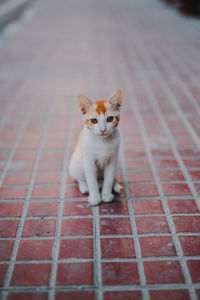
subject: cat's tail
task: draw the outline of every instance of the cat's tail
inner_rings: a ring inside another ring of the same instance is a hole
[[[115,179],[114,181],[113,188],[114,192],[118,193],[119,194],[123,192],[124,191],[124,187]]]

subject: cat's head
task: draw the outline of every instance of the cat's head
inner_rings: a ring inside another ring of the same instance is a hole
[[[122,101],[122,94],[121,90],[117,90],[108,100],[101,100],[94,102],[87,97],[82,94],[78,96],[78,100],[85,124],[86,127],[95,135],[104,137],[112,135],[118,125],[119,121],[120,109]]]

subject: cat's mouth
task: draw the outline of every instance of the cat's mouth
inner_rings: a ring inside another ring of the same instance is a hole
[[[110,134],[108,133],[101,133],[99,136],[103,138],[106,138],[110,136]]]

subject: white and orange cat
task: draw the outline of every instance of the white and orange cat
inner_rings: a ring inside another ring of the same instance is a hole
[[[111,96],[108,100],[103,100],[92,102],[90,99],[83,95],[78,95],[78,101],[83,117],[84,123],[84,127],[79,137],[78,142],[70,162],[69,171],[71,176],[78,181],[80,193],[89,193],[88,201],[93,205],[98,205],[101,201],[106,202],[111,202],[113,199],[112,189],[117,193],[123,192],[123,188],[114,177],[117,166],[118,158],[118,153],[120,142],[120,138],[118,128],[119,119],[122,100],[122,92],[119,90]]]

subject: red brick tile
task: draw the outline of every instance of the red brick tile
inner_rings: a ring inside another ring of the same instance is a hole
[[[60,118],[59,116],[55,116],[55,117],[51,119],[51,122],[49,128],[49,133],[48,133],[51,137],[50,132],[51,134],[54,130],[54,134],[55,133],[57,134],[59,130],[61,131],[66,130],[66,119],[64,118]],[[54,147],[52,148],[58,148],[56,149],[60,148],[56,145],[55,140],[55,135],[54,138]]]
[[[143,183],[145,184],[129,184],[130,194],[132,196],[156,196],[158,195],[156,187],[154,184],[149,184]]]
[[[46,292],[23,292],[17,291],[19,292],[9,292],[7,298],[7,300],[28,300],[26,299],[33,300],[46,300],[48,295],[47,294]]]
[[[103,284],[107,285],[126,284],[139,284],[139,280],[137,268],[137,264],[134,262],[104,262],[106,263],[102,263],[102,274]]]
[[[63,151],[57,150],[49,150],[45,149],[47,150],[43,150],[41,157],[41,160],[50,160],[48,161],[53,160],[62,161],[64,157],[64,155]]]
[[[179,262],[177,261],[145,261],[144,264],[144,268],[146,276],[147,283],[149,284],[170,283],[180,283],[184,282],[183,274],[182,274]]]
[[[185,160],[187,159],[183,160],[183,161],[186,167],[189,168],[193,167],[196,168],[194,167],[199,168],[200,166],[200,159],[194,158],[196,159],[189,159]]]
[[[187,184],[181,183],[176,183],[176,184],[171,183],[169,184],[162,184],[163,192],[164,190],[164,195],[169,196],[186,195],[191,195],[191,192]]]
[[[47,136],[49,140],[52,139],[57,140],[55,141],[59,140],[62,141],[60,140],[65,140],[66,138],[66,134],[65,130],[67,127],[67,121],[65,118],[65,125],[63,121],[63,123],[64,127],[63,125],[62,129],[60,128],[61,129],[56,131],[56,128],[52,128],[52,130],[50,125],[49,131]]]
[[[55,300],[73,300],[77,299],[84,300],[94,300],[94,292],[92,291],[87,291],[83,290],[85,291],[60,291],[56,292],[55,296]]]
[[[22,234],[22,236],[45,236],[54,235],[55,227],[56,220],[49,220],[51,219],[44,220],[38,219],[34,219],[32,220],[26,220],[24,226]]]
[[[28,209],[27,216],[56,216],[57,214],[57,210],[58,204],[57,202],[43,201],[45,202],[41,201],[43,202],[30,202],[29,205]]]
[[[173,152],[169,149],[152,149],[151,154],[152,152],[152,155],[156,157],[156,156],[160,156],[162,157],[169,156],[173,157]]]
[[[60,241],[60,245],[59,258],[92,258],[93,254],[93,248],[92,239],[63,239]]]
[[[33,168],[33,161],[27,160],[13,160],[10,165],[9,167],[9,171],[14,172],[20,172],[18,171],[23,172],[28,171],[30,172]]]
[[[133,245],[133,241],[132,238],[105,238],[101,239],[101,250],[102,258],[126,258],[135,257],[135,253]]]
[[[192,281],[192,282],[197,283],[199,283],[200,281],[200,260],[188,260],[187,263],[188,268],[191,275]]]
[[[134,214],[152,214],[163,213],[163,209],[162,206],[161,201],[156,199],[150,200],[144,200],[140,199],[142,200],[133,200],[133,204]]]
[[[17,291],[19,292],[9,292],[8,297],[7,295],[7,300],[28,300],[26,299],[32,300],[36,300],[40,299],[41,300],[45,300],[47,299],[47,295],[49,295],[45,292],[21,292]]]
[[[57,275],[56,284],[59,285],[68,285],[79,284],[77,285],[84,284],[92,284],[93,282],[93,266],[92,262],[82,262],[78,263],[74,262],[72,263],[58,263]]]
[[[8,174],[6,175],[4,180],[3,183],[5,185],[24,185],[29,183],[30,175],[30,173],[21,173],[17,172],[19,173],[14,173]]]
[[[144,150],[142,149],[137,149],[131,148],[133,149],[125,149],[124,154],[125,152],[125,157],[129,157],[131,158],[136,157],[140,157],[145,158],[146,155]]]
[[[0,286],[2,286],[4,278],[7,268],[7,264],[1,264],[0,273]]]
[[[169,208],[171,213],[195,213],[200,211],[196,205],[195,201],[192,199],[169,199],[167,200],[168,206]]]
[[[58,198],[59,194],[59,186],[34,186],[33,189],[31,197],[34,198]]]
[[[21,212],[23,204],[22,202],[0,202],[0,217],[16,217],[21,215]]]
[[[19,260],[38,259],[50,259],[53,245],[53,240],[40,240],[36,239],[38,240],[21,240],[20,243],[17,255],[17,259]]]
[[[179,137],[178,135],[176,138],[176,142],[178,146],[187,146],[191,145],[195,146],[195,144],[193,140],[193,139],[188,136],[183,137],[185,136]]]
[[[110,203],[101,203],[100,207],[99,205],[100,214],[103,215],[118,215],[116,214],[123,215],[128,215],[128,211],[127,202],[126,200],[118,200]]]
[[[131,234],[131,230],[129,218],[101,218],[100,221],[100,233],[101,235],[114,234]]]
[[[15,264],[15,265],[11,281],[11,286],[28,286],[32,285],[37,286],[44,285],[48,285],[50,269],[51,264],[46,264],[42,263],[38,264],[32,264],[29,263],[25,264]]]
[[[184,257],[185,256],[192,255],[200,255],[200,236],[180,236],[179,238],[183,252]]]
[[[188,300],[190,299],[189,294],[187,290],[179,290],[181,289],[175,290],[162,290],[158,289],[160,290],[151,290],[149,291],[150,297],[151,300],[173,300],[171,299],[178,300]]]
[[[117,181],[122,183],[123,181],[123,175],[121,171],[122,170],[117,170],[115,174],[115,177]]]
[[[158,170],[158,174],[161,181],[183,181],[185,180],[184,176],[180,170]]]
[[[103,295],[103,300],[142,300],[142,296],[140,291],[105,291]]]
[[[59,149],[63,149],[62,148],[64,149],[65,145],[65,140],[61,140],[52,138],[53,139],[47,139],[45,143],[44,148],[55,148],[55,147]]]
[[[7,151],[11,150],[13,145],[11,141],[7,140],[8,141],[4,140],[1,140],[1,149],[4,150],[9,150]]]
[[[0,188],[0,198],[3,199],[23,199],[25,198],[26,188],[27,187],[22,186],[19,186],[15,187],[4,187]]]
[[[4,168],[5,164],[5,161],[1,161],[0,159],[0,172],[2,172]]]
[[[176,160],[172,159],[154,159],[155,166],[158,168],[178,168],[179,166]]]
[[[84,218],[85,219],[67,219],[62,221],[61,230],[61,235],[91,235],[92,233],[92,219],[88,219]]]
[[[192,179],[192,180],[197,181],[199,181],[200,179],[200,170],[188,170]]]
[[[40,131],[34,132],[28,131],[26,128],[23,133],[22,140],[39,140],[41,135]]]
[[[76,180],[70,176],[69,171],[70,170],[68,170],[66,183],[69,184],[75,184],[76,182]],[[70,157],[71,157],[71,156],[70,155]]]
[[[41,159],[38,166],[38,170],[41,171],[60,171],[62,166],[62,161],[58,160],[54,160],[50,159],[49,160],[45,159],[46,160],[42,159],[44,160]]]
[[[35,180],[35,184],[59,184],[61,179],[60,178],[60,173],[58,172],[40,172],[38,173],[37,174]]]
[[[16,160],[21,161],[19,160],[23,161],[27,160],[32,161],[35,159],[36,152],[34,151],[18,150],[17,150],[14,155],[13,159]]]
[[[22,139],[19,144],[18,147],[18,149],[37,149],[39,145],[39,139]]]
[[[199,232],[200,230],[200,216],[175,216],[177,217],[173,217],[174,223],[175,223],[175,227],[177,232]]]
[[[128,181],[133,182],[144,182],[153,181],[153,176],[151,171],[149,170],[140,170],[134,171],[136,170],[130,170],[132,171],[127,170],[127,177]]]
[[[128,160],[127,158],[126,163],[126,169],[130,169],[131,168],[135,169],[139,169],[143,168],[150,169],[150,166],[148,161],[143,159],[144,160],[140,159],[134,160],[135,159],[130,159]]]
[[[198,300],[200,299],[200,289],[196,289],[196,293],[197,297]]]
[[[179,149],[178,150],[181,156],[189,156],[193,157],[196,156],[200,156],[200,151],[194,147],[190,148],[192,147],[182,148],[182,147]]]
[[[0,260],[7,260],[9,259],[13,244],[13,241],[11,240],[1,240],[0,245]]]
[[[143,147],[144,145],[141,139],[137,137],[138,135],[138,133],[134,132],[133,131],[131,137],[134,137],[132,138],[126,139],[126,135],[124,138],[124,143],[126,147]]]
[[[17,234],[16,233],[18,222],[18,220],[0,220],[0,237],[13,237]]]
[[[64,201],[63,214],[65,216],[73,216],[86,215],[90,215],[92,214],[92,210],[91,206],[88,202],[84,201],[66,201],[65,203]]]
[[[77,185],[72,185],[74,186],[67,185],[65,194],[65,198],[79,198],[84,197],[84,198],[88,196],[84,194],[82,194],[79,190],[79,189]]]
[[[163,216],[156,216],[152,217],[137,217],[135,218],[136,222],[137,230],[139,234],[144,233],[156,233],[169,232],[169,228],[165,217]]]
[[[154,237],[141,237],[139,238],[142,255],[143,257],[160,256],[175,256],[176,254],[175,248],[173,244],[172,238],[168,236],[158,236]]]
[[[9,155],[9,153],[10,152],[1,150],[0,155],[0,161],[6,161]]]

